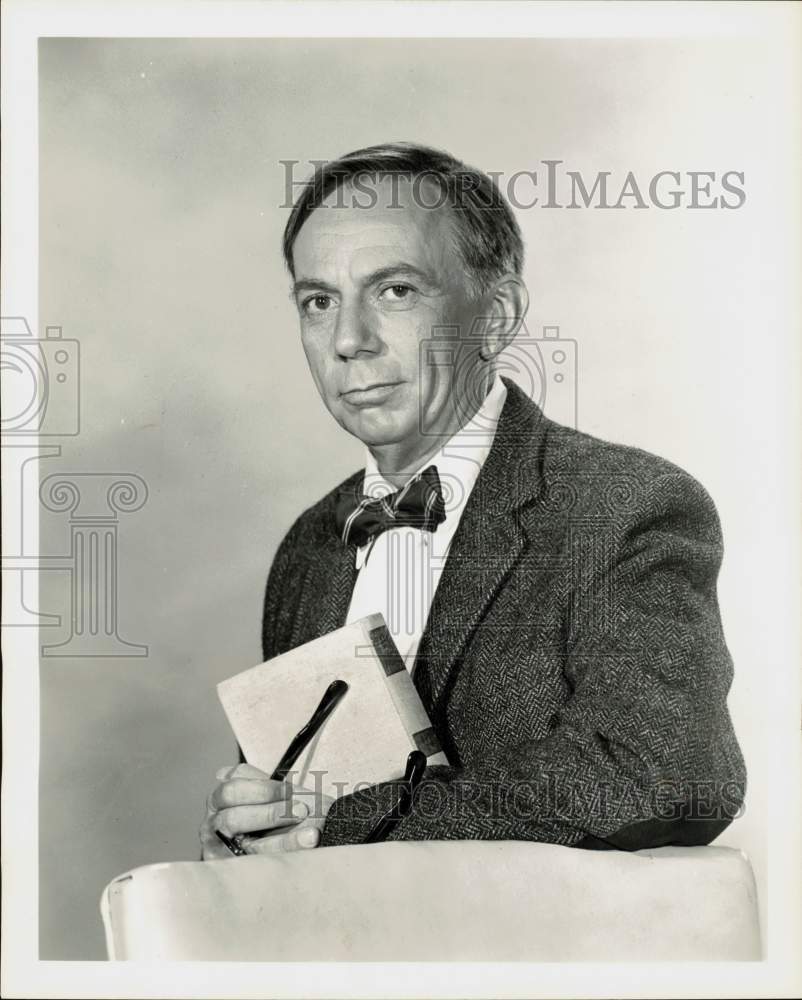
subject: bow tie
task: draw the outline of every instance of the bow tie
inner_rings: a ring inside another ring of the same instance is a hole
[[[439,476],[435,465],[431,465],[412,479],[398,492],[376,499],[365,495],[358,496],[346,491],[338,497],[336,512],[336,523],[339,536],[345,544],[354,544],[360,547],[382,532],[395,527],[410,526],[433,533],[445,518],[445,508]]]

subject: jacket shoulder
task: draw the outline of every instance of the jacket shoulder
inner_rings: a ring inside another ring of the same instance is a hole
[[[359,470],[346,478],[317,501],[308,507],[298,516],[284,536],[276,556],[284,548],[310,541],[314,538],[331,533],[339,494],[349,490],[359,491],[362,483],[363,471]]]
[[[676,504],[700,508],[715,518],[715,508],[706,490],[693,476],[669,460],[639,448],[610,441],[553,421],[516,383],[504,378],[509,396],[499,426],[499,450],[494,446],[487,464],[492,467],[493,449],[504,453],[493,471],[517,477],[521,495],[530,495],[541,486],[545,488],[548,508],[561,507],[563,501],[570,508],[589,515],[623,514],[641,509],[644,513]]]
[[[264,659],[268,659],[291,647],[296,610],[300,605],[307,571],[313,561],[331,545],[334,538],[334,518],[337,496],[341,490],[360,487],[362,472],[353,474],[300,514],[284,536],[274,556],[266,583],[263,605],[262,630],[262,647]]]
[[[719,535],[720,527],[714,503],[704,486],[688,472],[669,460],[640,448],[613,442],[546,420],[546,442],[542,468],[547,490],[568,491],[574,504],[583,507],[600,507],[612,514],[647,514],[651,517],[684,511],[697,523],[700,518],[709,523],[712,534]]]

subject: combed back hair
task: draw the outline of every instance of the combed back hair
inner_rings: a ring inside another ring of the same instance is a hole
[[[304,223],[329,195],[350,182],[369,178],[373,184],[388,176],[396,175],[412,182],[414,191],[419,193],[418,203],[433,210],[443,210],[447,204],[452,216],[455,248],[474,286],[482,294],[505,273],[522,274],[524,251],[520,229],[510,207],[493,179],[482,171],[467,165],[444,151],[412,143],[399,142],[378,145],[351,152],[335,160],[319,164],[294,205],[284,231],[283,242],[284,259],[291,275],[295,277],[293,246]],[[432,189],[422,190],[427,182],[437,186],[440,195],[432,198]],[[365,202],[355,196],[355,203]]]

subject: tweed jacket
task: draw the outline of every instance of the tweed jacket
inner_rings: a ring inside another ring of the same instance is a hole
[[[722,631],[715,592],[723,541],[713,502],[698,483],[675,465],[642,451],[609,443],[551,422],[522,391],[505,378],[508,394],[493,444],[459,523],[419,647],[412,677],[451,765],[428,767],[409,812],[390,835],[392,839],[519,839],[585,847],[634,849],[670,843],[708,843],[738,814],[745,790],[745,768],[725,704],[733,670]],[[266,586],[262,633],[264,658],[273,657],[344,624],[356,575],[355,549],[340,542],[333,523],[339,491],[361,489],[360,471],[298,517],[277,551]],[[399,789],[390,782],[342,796],[328,813],[321,844],[360,843],[380,815],[393,805]]]

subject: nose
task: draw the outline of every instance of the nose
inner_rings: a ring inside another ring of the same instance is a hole
[[[364,304],[357,300],[350,303],[343,301],[338,311],[333,346],[338,359],[347,361],[379,353],[381,349],[381,343],[377,330],[376,319]]]

